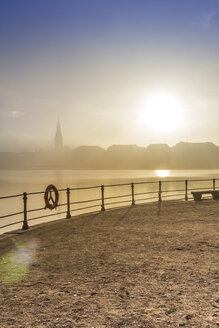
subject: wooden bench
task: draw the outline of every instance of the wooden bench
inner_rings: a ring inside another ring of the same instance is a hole
[[[203,191],[191,192],[191,194],[192,194],[195,201],[201,201],[202,199],[202,195],[207,194],[211,194],[213,199],[215,200],[219,200],[219,190],[206,190],[208,191]]]

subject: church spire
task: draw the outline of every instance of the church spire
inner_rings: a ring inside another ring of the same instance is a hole
[[[58,151],[62,150],[63,148],[63,139],[61,129],[60,121],[58,119],[57,125],[55,137],[55,150]]]

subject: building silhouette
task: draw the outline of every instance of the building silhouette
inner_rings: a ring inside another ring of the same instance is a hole
[[[61,129],[60,121],[58,119],[57,125],[55,137],[55,149],[56,151],[60,151],[63,150],[63,139]]]

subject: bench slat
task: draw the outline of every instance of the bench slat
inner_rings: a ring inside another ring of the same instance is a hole
[[[198,194],[196,195],[201,194],[211,194],[215,192],[211,190],[207,191],[203,191],[193,192],[190,193],[194,194]]]

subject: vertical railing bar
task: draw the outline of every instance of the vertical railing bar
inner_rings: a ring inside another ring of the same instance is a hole
[[[101,211],[105,211],[104,198],[104,185],[101,185],[101,194],[102,200]]]
[[[134,183],[131,183],[131,187],[132,197],[132,206],[136,205],[135,204],[134,193]]]
[[[188,180],[185,180],[185,201],[188,201]]]
[[[161,181],[159,181],[159,188],[158,197],[158,201],[161,202],[162,201],[161,194],[162,192]]]
[[[215,192],[215,177],[213,180],[213,189]]]
[[[66,219],[70,219],[71,218],[70,205],[70,188],[67,188],[67,192],[66,190],[67,196],[67,208]]]
[[[29,229],[28,223],[27,220],[27,194],[25,191],[23,194],[23,201],[24,209],[23,214],[24,212],[24,217],[22,229],[25,230]]]

